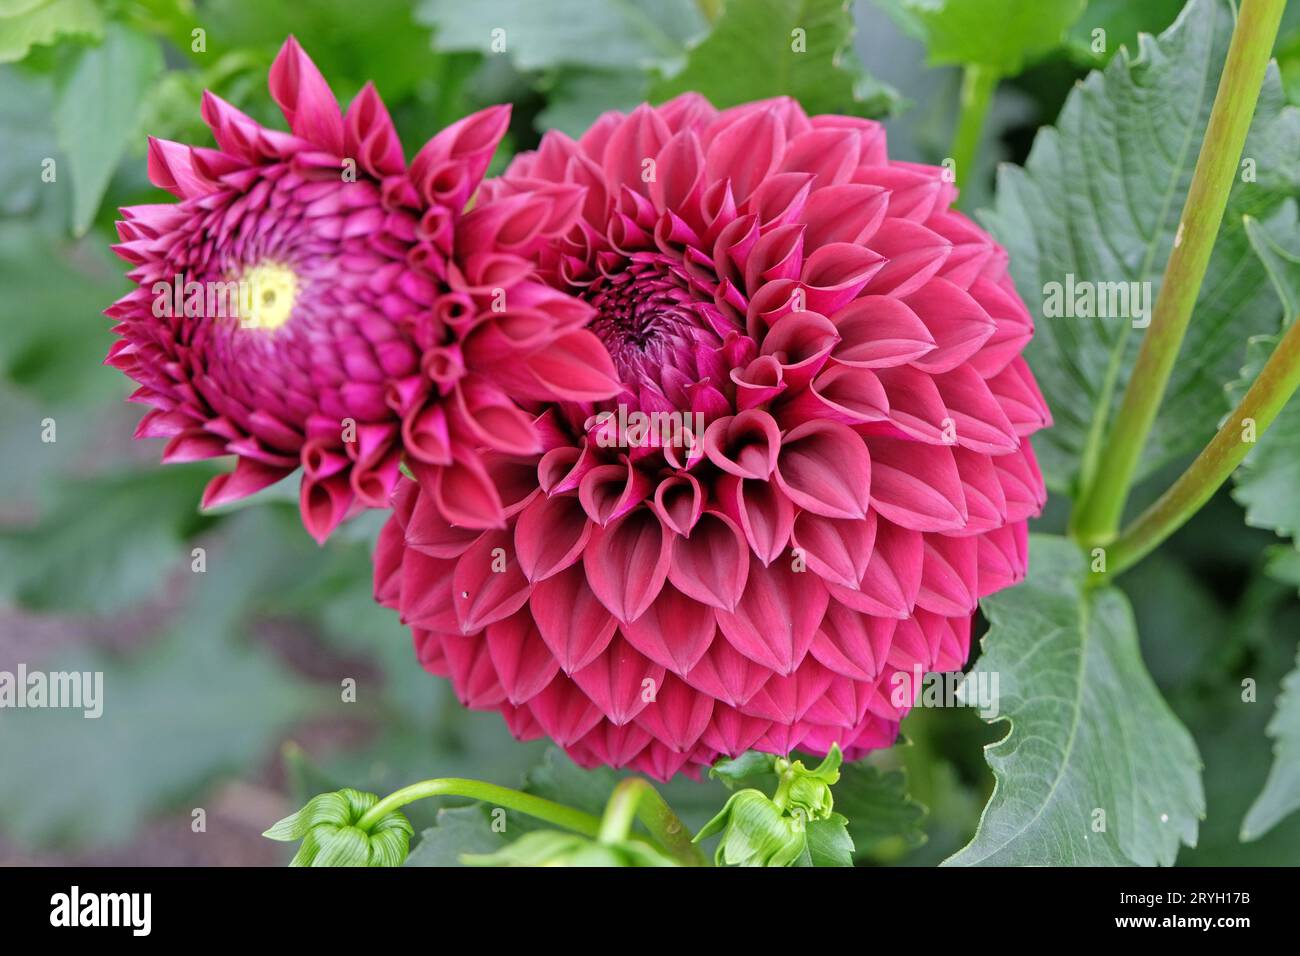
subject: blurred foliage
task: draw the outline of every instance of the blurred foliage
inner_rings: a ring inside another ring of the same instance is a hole
[[[109,248],[118,206],[170,200],[144,177],[145,133],[209,146],[198,98],[208,88],[262,121],[283,125],[265,87],[265,72],[286,34],[295,33],[345,102],[372,80],[393,114],[409,153],[444,124],[493,101],[513,103],[512,130],[496,166],[553,127],[576,135],[601,112],[695,88],[724,105],[765,95],[798,95],[810,109],[886,116],[894,157],[935,163],[944,157],[957,108],[956,68],[923,66],[914,35],[947,37],[930,51],[936,63],[993,57],[1007,74],[994,102],[971,207],[990,206],[995,161],[1024,162],[1038,128],[1055,121],[1072,86],[1142,32],[1161,32],[1183,6],[1178,0],[1060,2],[1037,24],[987,15],[997,0],[706,0],[390,0],[269,3],[250,0],[0,0],[0,589],[0,666],[105,671],[105,716],[18,711],[0,718],[0,851],[90,853],[139,840],[140,828],[159,822],[179,841],[191,838],[189,813],[235,781],[278,799],[261,826],[320,792],[346,786],[382,793],[428,775],[476,775],[598,811],[618,774],[580,771],[544,742],[514,743],[497,715],[465,712],[445,684],[417,667],[405,628],[372,601],[368,547],[382,515],[365,515],[322,550],[310,543],[292,514],[293,481],[243,506],[200,516],[195,506],[209,466],[157,466],[158,444],[131,441],[140,410],[123,404],[131,384],[99,363],[112,340],[102,310],[128,287]],[[1178,857],[1186,863],[1300,862],[1300,815],[1283,818],[1259,841],[1241,843],[1242,822],[1271,771],[1273,742],[1265,733],[1300,630],[1300,558],[1269,532],[1245,528],[1241,508],[1223,494],[1152,559],[1119,581],[1132,603],[1143,654],[1154,680],[1202,750],[1208,811],[1197,846]],[[836,805],[850,815],[860,863],[938,863],[969,842],[993,784],[980,749],[1004,735],[970,710],[918,710],[903,724],[907,743],[845,770]],[[491,852],[530,825],[511,816],[500,834],[489,809],[446,799],[408,807],[418,833],[410,864],[455,862],[460,852]],[[717,781],[676,780],[664,793],[691,828],[715,815],[727,792]],[[1277,47],[1286,96],[1300,103],[1300,9],[1293,2]],[[953,28],[926,13],[903,33],[882,8],[983,11]],[[786,60],[794,28],[808,29],[806,60]],[[1257,682],[1258,700],[1242,701],[1245,678]],[[343,681],[356,681],[356,703],[343,701]],[[983,36],[999,41],[991,53],[970,46]],[[194,548],[203,548],[205,571],[194,572]],[[140,841],[131,859],[156,860]],[[1294,731],[1274,730],[1280,748]]]

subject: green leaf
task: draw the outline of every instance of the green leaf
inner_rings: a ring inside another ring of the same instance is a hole
[[[629,112],[646,99],[647,81],[644,72],[617,71],[609,70],[600,71],[567,68],[559,71],[544,87],[548,105],[536,116],[536,126],[541,131],[556,129],[576,139],[603,113],[610,110]]]
[[[651,98],[658,102],[687,91],[701,92],[719,109],[754,100],[784,95],[796,98],[808,113],[845,113],[878,117],[893,111],[898,95],[865,74],[851,48],[853,24],[846,0],[730,0],[711,33],[690,51],[683,70],[652,85]]]
[[[33,46],[48,44],[63,36],[77,36],[96,41],[103,36],[104,18],[94,0],[0,0],[0,63],[22,60]]]
[[[911,797],[907,790],[907,778],[902,770],[885,770],[865,762],[845,763],[841,769],[841,777],[834,789],[835,811],[847,818],[848,833],[858,857],[869,856],[885,848],[894,846],[917,847],[926,841],[922,824],[926,815],[926,808]]]
[[[855,844],[847,828],[848,820],[843,816],[837,813],[826,819],[810,821],[807,825],[807,843],[806,850],[811,865],[817,867],[853,867]]]
[[[1277,701],[1275,713],[1266,731],[1274,741],[1274,760],[1263,790],[1250,808],[1242,824],[1241,839],[1245,841],[1257,840],[1300,806],[1300,655],[1296,666],[1283,681],[1283,690]]]
[[[433,867],[462,866],[461,854],[489,855],[505,847],[508,839],[506,833],[494,831],[491,827],[487,808],[480,804],[471,806],[441,809],[438,813],[436,825],[425,829],[421,834],[420,841],[408,858],[405,865],[413,867]]]
[[[115,369],[98,368],[113,341],[111,323],[101,313],[124,288],[121,274],[102,240],[90,238],[74,241],[56,240],[27,220],[0,221],[0,284],[8,301],[21,304],[21,311],[0,325],[0,374],[46,403],[63,403],[125,392],[121,375]],[[59,191],[64,183],[61,177],[57,184],[38,184],[37,190]],[[39,165],[32,166],[30,176],[39,183]]]
[[[560,749],[552,747],[547,750],[541,762],[525,774],[523,788],[526,792],[600,816],[614,787],[624,775],[607,767],[585,770],[577,766]]]
[[[1083,12],[1085,0],[1036,0],[1032,4],[1020,0],[876,0],[904,29],[926,42],[932,65],[978,65],[990,68],[999,75],[1008,76],[1018,74],[1024,65],[1059,46],[1065,32]]]
[[[1193,846],[1205,805],[1195,742],[1166,705],[1142,665],[1131,611],[1124,595],[1112,587],[1084,590],[1085,560],[1075,544],[1062,538],[1031,536],[1029,574],[1025,583],[985,599],[982,606],[991,626],[982,641],[982,654],[969,680],[997,680],[1001,712],[995,719],[1009,722],[1008,735],[985,750],[997,781],[972,843],[945,862],[952,865],[1172,865],[1182,842]]]
[[[1257,444],[1234,474],[1233,498],[1245,509],[1247,524],[1294,538],[1300,530],[1300,498],[1294,491],[1300,484],[1300,402],[1293,397],[1283,408],[1266,432],[1257,436]],[[1276,223],[1267,228],[1251,218],[1246,220],[1246,232],[1282,306],[1286,325],[1300,314],[1300,254],[1279,244],[1274,236],[1297,235],[1296,205],[1290,202]],[[1251,339],[1239,379],[1228,386],[1228,397],[1234,404],[1241,399],[1257,376],[1278,342],[1279,335],[1265,335]]]
[[[1137,51],[1139,33],[1155,34],[1167,27],[1177,16],[1186,0],[1089,0],[1085,10],[1068,31],[1067,40],[1071,51],[1083,59],[1099,63],[1108,60],[1122,45],[1131,51]],[[1104,49],[1095,52],[1093,30],[1105,30]]]
[[[731,791],[748,788],[763,789],[763,784],[769,781],[775,786],[775,755],[756,751],[747,751],[738,757],[720,759],[710,768],[709,777],[720,781]]]
[[[0,802],[0,830],[19,844],[116,844],[129,840],[146,815],[193,798],[216,779],[267,757],[284,729],[323,703],[321,694],[287,673],[263,648],[248,641],[249,616],[258,601],[296,575],[313,573],[309,557],[319,549],[289,536],[297,520],[249,514],[233,521],[220,538],[210,542],[206,573],[187,576],[189,598],[185,611],[144,647],[125,658],[87,649],[28,663],[29,670],[103,672],[103,715],[97,719],[84,719],[81,709],[5,710],[0,724]],[[338,700],[336,690],[325,698]]]
[[[80,50],[59,92],[54,117],[60,145],[72,168],[74,233],[83,235],[96,215],[102,197],[133,134],[137,132],[142,105],[163,64],[161,50],[155,40],[111,23],[100,46]]]
[[[209,523],[197,514],[197,502],[212,471],[203,465],[166,467],[58,483],[44,518],[33,528],[0,533],[0,590],[28,608],[105,614],[123,610],[160,592],[174,574],[190,572],[191,554],[183,541]],[[39,454],[38,424],[32,423],[32,444]]]
[[[1024,169],[1004,166],[998,178],[996,205],[982,218],[1010,254],[1010,267],[1018,290],[1036,318],[1037,331],[1025,354],[1053,413],[1056,426],[1035,438],[1035,450],[1052,489],[1072,492],[1091,429],[1101,437],[1121,398],[1142,337],[1128,313],[1109,318],[1045,317],[1050,283],[1093,282],[1095,291],[1114,283],[1151,283],[1146,305],[1152,305],[1174,239],[1235,20],[1229,0],[1191,0],[1176,23],[1157,40],[1145,41],[1138,56],[1117,55],[1103,72],[1094,72],[1071,92],[1054,128],[1040,129]],[[1236,181],[1190,327],[1139,468],[1139,477],[1206,444],[1227,408],[1221,385],[1238,373],[1249,335],[1277,331],[1276,306],[1262,266],[1251,252],[1241,220],[1247,214],[1269,221],[1300,188],[1300,111],[1285,107],[1276,69],[1269,68],[1245,151],[1256,181]]]
[[[423,0],[416,9],[416,20],[434,27],[434,47],[444,51],[475,51],[487,55],[508,55],[521,70],[537,70],[564,64],[618,70],[649,67],[679,58],[687,40],[703,31],[705,25],[694,0],[628,0],[594,4],[587,0],[551,0],[544,4],[528,0],[476,0],[475,4],[456,0]]]

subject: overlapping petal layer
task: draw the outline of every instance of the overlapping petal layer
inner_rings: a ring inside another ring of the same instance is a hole
[[[427,669],[449,677],[468,707],[500,709],[517,737],[550,736],[582,764],[630,765],[661,778],[749,749],[823,752],[835,741],[851,756],[892,743],[909,703],[895,694],[894,674],[958,669],[968,657],[971,617],[980,597],[1020,580],[1027,563],[1026,520],[1039,512],[1046,494],[1027,437],[1050,422],[1048,410],[1021,355],[1033,325],[1007,274],[1005,252],[951,204],[956,192],[941,169],[890,161],[879,124],[838,116],[807,117],[792,100],[773,100],[720,112],[690,94],[658,107],[604,115],[578,142],[553,132],[482,191],[495,204],[580,186],[580,215],[561,240],[533,247],[545,281],[593,308],[589,327],[607,347],[621,382],[620,394],[537,404],[538,453],[523,456],[501,448],[484,456],[484,473],[503,505],[504,526],[483,533],[447,517],[446,488],[420,471],[400,488],[376,555],[376,597],[401,611]],[[553,371],[581,382],[585,371],[574,361]]]
[[[107,310],[119,337],[106,360],[140,383],[131,400],[150,405],[136,437],[167,438],[163,461],[187,461],[234,454],[236,469],[213,480],[203,499],[206,507],[242,498],[302,467],[301,510],[305,527],[320,541],[359,506],[387,506],[404,456],[420,464],[451,519],[464,527],[500,527],[505,519],[479,455],[483,447],[521,456],[541,450],[535,432],[515,400],[596,400],[615,392],[612,363],[587,325],[591,308],[534,280],[531,249],[573,226],[584,191],[564,184],[522,196],[470,204],[509,119],[508,107],[493,108],[463,119],[428,141],[408,167],[388,112],[369,84],[342,113],[324,78],[291,37],[271,67],[270,88],[292,131],[269,130],[209,93],[201,110],[216,139],[216,150],[151,139],[148,172],[154,184],[175,194],[181,202],[124,208],[117,249],[137,287]]]

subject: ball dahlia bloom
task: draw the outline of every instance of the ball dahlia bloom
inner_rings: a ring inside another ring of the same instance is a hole
[[[835,742],[851,757],[892,744],[911,699],[894,675],[959,669],[967,659],[976,600],[1023,577],[1027,560],[1027,519],[1039,512],[1046,494],[1027,436],[1049,422],[1048,410],[1020,353],[1032,335],[1032,321],[1007,274],[1007,255],[984,231],[951,207],[956,191],[941,169],[889,160],[880,124],[841,116],[809,116],[787,98],[717,112],[701,97],[687,94],[660,107],[604,115],[578,142],[554,131],[483,190],[495,202],[569,186],[585,190],[579,220],[537,255],[542,277],[595,310],[590,325],[614,360],[622,390],[609,401],[548,403],[537,408],[544,453],[495,461],[507,526],[482,533],[447,521],[425,483],[404,482],[376,553],[376,593],[411,625],[423,666],[450,679],[468,707],[499,709],[518,737],[550,736],[581,765],[629,765],[661,779],[749,749],[823,753]]]
[[[215,149],[150,139],[149,179],[181,201],[124,208],[116,252],[133,266],[128,275],[137,287],[108,309],[118,337],[106,360],[140,383],[131,400],[152,406],[139,425],[137,438],[166,438],[165,463],[236,455],[236,468],[213,479],[202,498],[205,508],[244,497],[302,467],[300,514],[308,531],[321,541],[350,513],[363,506],[387,507],[404,453],[451,519],[465,527],[502,527],[505,515],[479,450],[527,456],[543,449],[516,399],[592,401],[614,393],[612,363],[594,335],[583,330],[589,310],[532,278],[531,246],[568,231],[579,212],[582,188],[563,184],[525,196],[480,202],[467,210],[509,120],[508,107],[495,107],[467,117],[433,137],[407,165],[391,119],[374,88],[367,84],[343,114],[320,71],[291,37],[270,68],[269,87],[291,131],[268,130],[209,92],[201,110],[216,139]]]

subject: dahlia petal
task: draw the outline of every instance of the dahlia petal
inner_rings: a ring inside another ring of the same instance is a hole
[[[504,513],[500,494],[478,458],[465,457],[445,466],[423,466],[415,471],[418,476],[425,472],[431,476],[430,491],[441,512],[453,523],[471,528],[498,528],[504,526]]]
[[[870,440],[872,461],[871,504],[882,516],[903,527],[921,531],[959,531],[965,526],[968,515],[959,474],[951,448],[874,436]]]
[[[963,447],[993,455],[998,455],[1013,451],[1019,446],[1019,436],[998,400],[984,380],[970,366],[960,366],[933,378],[953,423],[956,443]]]
[[[583,565],[591,590],[605,607],[621,622],[635,621],[646,610],[658,595],[666,580],[674,542],[650,508],[642,508],[632,511],[606,527],[593,529],[590,545],[583,555]]]
[[[901,619],[906,618],[914,607],[921,583],[923,559],[923,543],[921,534],[880,519],[877,523],[876,542],[864,576],[856,589],[848,589],[832,583],[827,584],[833,599],[861,613]]]
[[[689,536],[700,518],[703,508],[703,495],[698,481],[688,473],[679,473],[662,480],[655,489],[654,498],[650,505],[666,528],[678,535]]]
[[[499,680],[509,702],[516,707],[533,698],[549,684],[559,670],[559,661],[542,638],[532,614],[526,609],[522,609],[513,615],[488,625],[485,634],[485,641]]]
[[[598,725],[602,719],[601,711],[574,682],[563,674],[558,674],[543,691],[529,700],[525,706],[543,729],[546,735],[562,746],[567,746],[576,742]]]
[[[839,340],[838,332],[828,318],[814,311],[800,311],[785,315],[776,321],[765,336],[762,348],[764,355],[773,355],[781,364],[783,383],[791,390],[804,387],[822,368]]]
[[[757,409],[749,409],[737,415],[719,418],[710,423],[703,436],[702,445],[706,457],[723,471],[736,477],[764,480],[774,471],[781,448],[782,441],[778,425],[767,412]]]
[[[889,261],[866,286],[865,290],[868,294],[893,296],[903,298],[916,292],[932,279],[943,266],[951,250],[951,244],[941,236],[922,226],[905,219],[886,218],[870,238],[869,247]]]
[[[887,396],[879,378],[868,369],[832,364],[818,375],[805,389],[780,405],[776,412],[780,425],[791,428],[809,421],[821,419],[853,425],[888,420],[890,408]]]
[[[540,582],[533,587],[529,605],[541,636],[558,661],[561,669],[568,675],[586,666],[607,647],[617,629],[617,622],[597,600],[587,583],[581,568],[573,566]]]
[[[744,592],[749,572],[749,553],[745,541],[735,523],[725,515],[715,512],[706,512],[688,536],[679,536],[673,540],[668,576],[676,588],[696,601],[721,610],[733,611]]]
[[[832,600],[810,648],[810,653],[821,663],[835,673],[854,680],[873,681],[878,677],[885,661],[896,625],[895,619],[855,611],[836,600]]]
[[[467,634],[476,632],[493,622],[510,616],[528,601],[530,594],[529,584],[514,558],[512,537],[509,531],[500,529],[486,532],[458,559],[452,582],[457,616],[461,632]]]
[[[876,186],[856,184],[842,184],[815,191],[806,205],[803,218],[808,227],[805,239],[808,248],[814,250],[831,243],[863,243],[875,235],[885,218],[889,198],[886,191]],[[873,243],[871,248],[880,253]]]
[[[246,459],[241,458],[237,463],[234,471],[215,476],[206,486],[200,507],[205,510],[227,504],[255,493],[287,476],[293,469],[272,467]]]
[[[994,322],[976,300],[965,291],[944,279],[935,277],[907,296],[906,303],[924,323],[936,342],[935,349],[912,361],[916,367],[933,374],[951,371],[974,356],[994,333],[996,328]]]
[[[768,680],[758,692],[738,708],[745,714],[769,720],[776,724],[793,724],[801,720],[827,691],[834,680],[834,674],[811,658],[788,675],[777,675]]]
[[[711,720],[701,738],[702,742],[716,751],[729,756],[737,756],[750,749],[767,734],[771,721],[747,715],[738,710],[719,701],[714,703]]]
[[[643,178],[643,162],[658,156],[672,135],[667,125],[656,110],[644,104],[634,110],[610,134],[603,155],[602,165],[608,189],[615,193],[622,187],[629,188],[644,196],[650,196],[649,185]]]
[[[973,613],[977,605],[978,539],[971,537],[954,537],[937,534],[928,534],[924,536],[924,554],[921,587],[917,595],[917,606],[941,615],[959,616]]]
[[[1028,561],[1028,532],[1026,523],[1021,521],[993,530],[976,539],[978,548],[978,577],[976,589],[977,596],[981,597],[1014,585],[1024,578]]]
[[[715,611],[719,628],[728,641],[737,651],[778,674],[789,674],[802,664],[827,606],[828,594],[818,578],[805,572],[797,572],[783,560],[764,567],[755,556],[752,560],[745,590],[734,611]]]
[[[805,290],[807,308],[814,312],[829,315],[848,305],[885,264],[884,258],[869,249],[850,243],[828,243],[815,250],[804,262],[800,282]]]
[[[706,149],[706,171],[711,180],[730,178],[732,191],[738,204],[743,204],[763,180],[777,168],[784,153],[786,138],[785,128],[774,108],[755,108],[731,123],[708,143]]]
[[[685,683],[671,675],[666,675],[651,702],[640,711],[636,718],[637,725],[647,730],[655,740],[680,753],[690,751],[698,742],[709,724],[714,705],[712,698],[695,690]]]
[[[622,637],[616,635],[605,650],[584,667],[572,673],[572,679],[609,720],[616,725],[627,724],[650,704],[664,679],[665,668],[647,659]]]
[[[529,581],[535,584],[575,564],[580,558],[590,536],[592,525],[578,500],[568,495],[538,496],[519,515],[514,532],[515,549],[521,569]]]
[[[714,640],[708,650],[694,667],[684,676],[684,680],[694,688],[724,703],[735,707],[743,704],[753,696],[774,673],[768,668],[755,662],[738,651],[727,640]]]
[[[1017,357],[1000,372],[987,380],[988,387],[1000,405],[1017,435],[1023,437],[1052,424],[1052,418],[1046,402],[1023,357]]]
[[[732,476],[726,476],[717,483],[717,494],[720,507],[741,529],[753,553],[765,564],[770,564],[785,548],[789,540],[794,520],[794,504],[773,482],[738,479]]]
[[[795,505],[818,514],[835,518],[862,518],[866,513],[873,486],[872,460],[862,439],[841,423],[829,421],[811,421],[797,427],[784,436],[775,474],[777,484]]]
[[[499,680],[486,643],[479,634],[464,635],[444,634],[442,638],[442,649],[450,675],[450,679],[458,697],[464,706],[479,709],[490,709],[506,700],[505,692]]]
[[[621,631],[629,643],[649,659],[680,675],[687,673],[707,650],[716,634],[715,618],[711,608],[692,599],[671,585],[666,584],[648,610],[635,620],[621,625]]]
[[[585,473],[578,487],[578,498],[589,519],[603,528],[642,503],[651,486],[649,478],[642,472],[634,467],[626,457],[621,463],[597,466]]]
[[[876,516],[870,511],[864,519],[844,520],[824,517],[805,510],[797,517],[793,530],[792,539],[794,546],[802,552],[810,569],[823,579],[850,588],[856,588],[863,577],[873,552],[876,530]]]
[[[459,631],[459,626],[452,594],[452,580],[458,561],[432,558],[413,551],[407,551],[403,561],[399,606],[403,622],[413,627],[448,632]]]
[[[960,477],[968,515],[963,534],[984,534],[1005,524],[1007,519],[1007,500],[992,460],[986,455],[956,447],[954,457]]]
[[[344,153],[344,125],[337,101],[324,78],[294,37],[290,36],[285,42],[271,67],[269,83],[271,93],[294,134],[317,145],[338,156]]]

